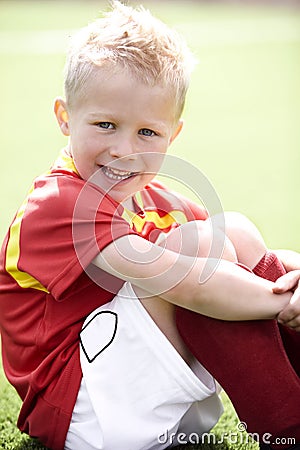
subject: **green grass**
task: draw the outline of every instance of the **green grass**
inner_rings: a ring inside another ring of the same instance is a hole
[[[34,440],[23,434],[16,428],[16,423],[21,403],[19,398],[16,393],[7,382],[3,374],[2,370],[0,370],[0,448],[10,450],[28,450],[26,449],[39,450],[44,449],[44,447]]]
[[[143,3],[165,21],[177,27],[185,35],[200,61],[194,73],[184,115],[185,123],[184,131],[171,148],[171,153],[189,160],[209,177],[222,202],[224,209],[241,211],[251,217],[260,228],[270,247],[286,247],[300,250],[299,234],[300,216],[297,208],[300,179],[298,172],[300,157],[300,83],[300,11],[286,8],[231,5],[218,5],[214,2],[145,2]],[[0,1],[0,60],[1,130],[0,137],[1,159],[1,210],[0,235],[1,241],[14,214],[33,178],[48,167],[66,142],[55,123],[52,107],[55,96],[62,95],[62,74],[65,50],[70,32],[95,18],[106,2]],[[0,374],[0,449],[41,449],[36,443],[20,433],[15,425],[20,404],[17,395]],[[225,412],[215,431],[217,437],[236,431],[237,418],[228,399],[224,394]],[[219,450],[228,449],[238,450],[256,448],[255,444],[236,444],[228,442],[214,446]],[[185,446],[186,450],[200,446]],[[203,448],[213,448],[207,444]]]

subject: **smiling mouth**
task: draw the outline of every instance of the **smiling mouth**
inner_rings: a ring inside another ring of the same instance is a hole
[[[138,172],[134,172],[124,171],[112,168],[113,167],[104,166],[100,166],[101,169],[105,176],[106,176],[112,180],[117,181],[121,181],[129,178],[134,176],[138,174]]]

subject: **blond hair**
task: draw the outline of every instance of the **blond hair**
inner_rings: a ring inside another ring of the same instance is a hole
[[[68,55],[65,70],[65,93],[68,106],[70,109],[75,98],[84,92],[85,83],[93,73],[96,67],[112,70],[116,67],[129,70],[130,75],[150,86],[161,85],[168,88],[175,98],[178,113],[180,117],[183,109],[191,72],[194,64],[194,58],[186,44],[176,31],[169,28],[162,22],[152,16],[150,12],[141,7],[136,9],[122,4],[118,1],[112,1],[112,10],[78,32],[73,38]]]

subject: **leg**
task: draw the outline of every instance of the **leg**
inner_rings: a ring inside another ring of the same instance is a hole
[[[269,321],[226,322],[210,318],[176,307],[176,328],[173,323],[174,307],[160,299],[153,298],[142,302],[146,309],[173,344],[179,345],[187,361],[191,352],[219,382],[229,395],[241,420],[246,421],[249,432],[256,433],[261,437],[266,433],[270,433],[275,437],[294,437],[300,443],[300,383],[285,350],[277,322]],[[256,266],[264,258],[265,265],[263,274],[267,279],[270,275],[270,260],[265,258],[266,248],[261,240],[252,231],[243,235],[243,241],[239,251],[235,252],[231,243],[227,238],[224,252],[229,260],[234,261],[238,259],[257,270]],[[167,248],[193,255],[195,241],[192,237],[192,224],[183,228],[177,229],[167,237]],[[201,233],[200,250],[202,256],[208,256],[210,237],[204,223],[195,229]],[[299,339],[289,339],[289,356],[299,353]],[[245,249],[251,240],[255,242],[255,250],[248,259]],[[283,266],[275,264],[275,279],[283,273]],[[162,313],[158,301],[165,305],[168,314]],[[188,239],[182,238],[186,230]],[[282,330],[282,335],[286,338],[286,333]],[[177,246],[180,238],[180,250]],[[274,267],[271,271],[274,277]],[[272,258],[272,267],[275,260]],[[172,331],[170,334],[170,322]]]
[[[285,269],[283,265],[276,255],[268,250],[261,235],[253,223],[244,216],[238,213],[233,212],[231,213],[225,213],[226,221],[226,232],[234,246],[237,254],[238,260],[252,269],[256,275],[267,279],[271,281],[276,281],[276,279],[285,273]],[[300,377],[300,361],[298,356],[300,345],[300,334],[284,326],[279,326],[282,340],[287,354],[296,372]],[[289,271],[299,267],[299,255],[294,252],[289,252],[291,263]]]
[[[193,354],[215,377],[227,392],[232,401],[241,420],[246,421],[249,432],[258,433],[261,438],[266,433],[271,433],[274,439],[278,437],[294,437],[299,443],[300,439],[300,382],[295,370],[299,371],[299,365],[300,334],[279,326],[276,321],[223,322],[200,315],[177,307],[176,316],[177,327],[183,340]],[[274,280],[284,273],[284,268],[274,254],[266,253],[266,247],[254,226],[240,215],[239,220],[241,234],[233,233],[234,227],[229,227],[229,234],[234,235],[235,239],[239,238],[235,245],[238,259],[245,264],[253,268],[254,272],[269,279]],[[252,249],[248,255],[246,251],[247,246]],[[263,412],[263,421],[260,413]]]
[[[228,260],[228,261],[237,262],[238,258],[234,245],[231,240],[226,236],[222,230],[218,229],[212,230],[212,226],[208,220],[204,221],[198,220],[189,222],[170,232],[159,245],[165,245],[168,249],[185,255],[199,257],[209,257],[213,239],[215,242],[215,246],[218,254],[213,256]],[[247,262],[240,261],[244,264],[247,265]]]
[[[203,316],[177,307],[176,318],[177,327],[183,340],[193,354],[218,381],[228,394],[241,420],[247,424],[248,432],[259,434],[261,439],[265,433],[271,433],[274,439],[278,437],[293,437],[300,443],[300,381],[287,357],[276,321],[225,322]]]
[[[195,221],[184,224],[167,235],[165,239],[160,241],[160,245],[164,246],[173,251],[191,256],[199,256],[206,257],[209,255],[212,236],[210,224],[206,221]],[[150,297],[146,292],[139,288],[135,287],[134,289],[144,307],[155,322],[179,353],[185,361],[189,364],[193,356],[184,343],[178,332],[175,319],[175,306],[157,296]],[[220,253],[226,259],[235,262],[237,261],[236,253],[232,244],[229,239],[225,237],[221,231],[215,230],[213,236],[220,248]]]
[[[226,234],[234,246],[237,256],[239,262],[252,269],[256,266],[267,251],[267,248],[261,234],[253,223],[243,215],[235,212],[225,212],[225,218]]]
[[[287,355],[293,367],[293,368],[300,379],[300,360],[299,356],[300,346],[300,333],[293,330],[283,325],[279,325],[279,328],[284,347]]]
[[[231,212],[229,213],[225,213],[226,225],[226,233],[233,245],[237,255],[238,261],[249,267],[257,275],[270,281],[274,281],[280,276],[286,272],[283,265],[276,255],[268,250],[262,236],[254,224],[242,214]]]

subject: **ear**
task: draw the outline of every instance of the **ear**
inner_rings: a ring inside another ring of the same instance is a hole
[[[183,127],[183,121],[184,120],[180,119],[175,130],[170,139],[169,145],[170,144],[174,141],[174,140],[180,133]]]
[[[68,119],[68,114],[66,106],[66,102],[61,98],[56,98],[55,100],[54,107],[54,111],[60,128],[62,132],[65,136],[69,136],[70,135]]]

